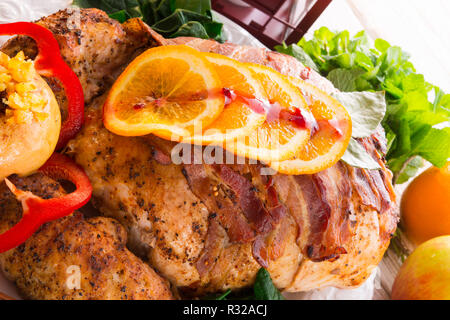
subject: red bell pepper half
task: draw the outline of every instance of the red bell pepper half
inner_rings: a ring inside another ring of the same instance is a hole
[[[70,214],[84,205],[90,200],[92,193],[92,187],[88,178],[83,169],[68,157],[58,153],[54,153],[44,165],[38,170],[41,172],[55,179],[59,179],[68,180],[74,183],[76,187],[75,191],[57,198],[47,199],[43,199],[30,192],[17,189],[8,179],[5,179],[6,184],[22,204],[23,210],[22,218],[17,224],[7,231],[0,235],[0,253],[10,250],[25,242],[44,223],[61,218]]]

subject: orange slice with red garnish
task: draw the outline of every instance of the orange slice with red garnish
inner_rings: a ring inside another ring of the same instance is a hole
[[[224,105],[224,98],[221,91],[222,85],[218,75],[211,63],[199,51],[183,45],[163,46],[150,49],[139,56],[127,67],[114,84],[111,89],[104,105],[103,114],[104,124],[107,129],[119,135],[130,136],[145,135],[151,133],[166,139],[180,141],[182,137],[192,135],[197,127],[204,128],[211,124],[222,112]]]
[[[270,162],[288,159],[294,156],[308,141],[310,136],[311,130],[314,125],[314,120],[307,104],[299,89],[289,82],[288,78],[271,68],[260,65],[246,63],[247,67],[253,71],[264,89],[267,100],[262,105],[267,115],[264,123],[253,131],[249,135],[238,138],[233,144],[227,143],[226,149],[240,156],[258,160],[265,162]]]
[[[211,53],[204,53],[205,57],[214,67],[222,83],[222,92],[225,96],[225,106],[222,112],[216,120],[201,132],[197,133],[193,136],[184,138],[182,142],[191,142],[204,145],[213,143],[222,145],[224,141],[233,139],[243,136],[248,135],[265,121],[266,115],[263,109],[254,107],[254,103],[257,99],[266,100],[265,91],[256,77],[254,72],[242,63],[222,55]]]
[[[332,166],[342,157],[348,145],[352,131],[352,124],[350,116],[344,107],[335,99],[316,87],[302,80],[290,77],[290,82],[299,88],[308,102],[311,111],[318,125],[317,131],[313,133],[310,139],[304,147],[300,149],[292,159],[270,163],[270,167],[281,173],[293,175],[316,173]]]

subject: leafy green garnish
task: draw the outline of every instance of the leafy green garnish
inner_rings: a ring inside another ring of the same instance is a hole
[[[342,92],[334,93],[333,97],[340,101],[350,114],[352,121],[352,137],[346,150],[341,160],[355,167],[370,169],[380,169],[380,166],[355,138],[367,137],[374,133],[381,122],[386,111],[386,106],[384,96],[384,92],[366,92]]]
[[[308,54],[300,47],[295,44],[294,44],[287,46],[284,42],[282,43],[284,44],[275,46],[275,50],[282,53],[293,56],[294,57],[305,65],[318,72],[318,68]]]
[[[228,289],[228,290],[222,293],[215,293],[204,296],[199,299],[203,300],[227,300],[227,297],[231,295],[232,293],[231,289]]]
[[[131,18],[129,15],[126,10],[122,10],[118,11],[109,15],[112,18],[122,23]]]
[[[364,148],[355,138],[351,138],[348,146],[344,154],[341,159],[352,166],[361,168],[370,169],[380,169],[380,166]]]
[[[206,300],[283,300],[285,299],[279,291],[274,285],[270,276],[269,272],[264,268],[260,268],[257,273],[253,289],[253,292],[246,291],[236,292],[232,292],[230,289],[224,292],[206,296],[201,299]]]
[[[346,108],[352,119],[352,137],[356,138],[367,137],[374,133],[374,132],[383,119],[386,111],[386,105],[384,97],[384,92],[381,91],[377,92],[369,92],[339,92],[332,95],[335,98]]]
[[[223,25],[213,19],[211,11],[211,5],[210,0],[75,0],[73,4],[83,8],[98,8],[108,13],[110,17],[117,20],[122,23],[128,19],[134,17],[140,17],[157,32],[168,38],[182,36],[188,36],[206,39],[213,39],[223,42],[224,36],[222,31]]]
[[[421,159],[427,160],[437,167],[442,167],[450,156],[450,130],[446,128],[436,127],[436,125],[450,120],[450,94],[446,94],[439,88],[425,81],[423,75],[417,73],[413,65],[409,60],[409,55],[397,46],[391,46],[386,40],[378,39],[371,45],[363,30],[351,38],[348,31],[332,32],[327,27],[322,27],[314,32],[312,40],[301,39],[297,45],[311,57],[321,74],[325,76],[341,91],[386,91],[386,97],[387,110],[382,122],[388,141],[387,165],[394,173],[394,183],[400,183],[405,182],[416,173],[418,168],[424,163]],[[290,54],[291,50],[289,46],[279,51]]]
[[[121,19],[124,17],[130,18],[140,16],[140,13],[138,9],[138,0],[74,0],[72,4],[82,8],[97,8],[104,11],[110,15],[114,15]],[[116,19],[115,17],[112,18]]]
[[[285,299],[279,291],[274,285],[269,273],[266,269],[262,268],[258,271],[256,278],[254,286],[254,300],[283,300]]]
[[[396,183],[400,184],[405,182],[409,180],[410,177],[412,177],[416,176],[420,168],[423,167],[424,163],[424,159],[418,156],[414,156],[416,157],[410,157],[408,161],[403,163],[404,167],[397,179]]]
[[[210,0],[172,0],[174,1],[170,1],[170,3],[172,11],[173,11],[178,8],[181,8],[194,12],[204,15],[208,14],[211,10],[211,5]]]
[[[402,241],[405,237],[405,236],[402,231],[401,228],[398,227],[394,233],[393,237],[391,239],[390,243],[389,248],[393,250],[397,256],[398,257],[399,257],[402,263],[404,262],[411,253],[405,246]],[[385,256],[389,251],[388,249],[385,253]]]
[[[327,77],[334,85],[338,90],[345,92],[351,92],[356,91],[356,81],[363,72],[359,70],[350,70],[340,68],[330,71]]]

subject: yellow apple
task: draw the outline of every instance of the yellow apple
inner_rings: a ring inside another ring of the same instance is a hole
[[[395,280],[392,290],[391,298],[397,300],[450,300],[450,235],[434,238],[425,242],[416,248],[412,254],[410,255],[402,266]]]

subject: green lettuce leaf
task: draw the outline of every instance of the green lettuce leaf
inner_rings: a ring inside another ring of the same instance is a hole
[[[398,183],[406,181],[415,174],[417,168],[423,161],[411,159],[422,158],[438,166],[444,165],[449,157],[449,133],[444,126],[436,126],[450,121],[450,96],[438,87],[427,83],[422,74],[417,73],[413,65],[409,60],[409,54],[397,46],[393,46],[383,39],[376,39],[373,46],[362,31],[351,37],[347,31],[334,32],[323,26],[315,32],[311,40],[301,39],[298,44],[310,57],[317,66],[323,76],[326,76],[340,91],[385,91],[386,111],[382,122],[388,141],[387,163]]]
[[[370,136],[376,129],[383,119],[386,111],[386,105],[384,96],[384,92],[338,92],[331,95],[334,97],[346,108],[350,115],[352,120],[352,137],[358,138]]]
[[[121,23],[122,23],[131,18],[131,17],[126,10],[121,10],[114,13],[110,14],[109,13],[109,17],[118,21]]]
[[[143,21],[165,37],[191,36],[206,39],[210,38],[222,42],[225,40],[223,32],[223,25],[213,19],[211,11],[211,5],[210,0],[75,0],[73,4],[83,8],[98,8],[108,13],[110,17],[117,20],[122,23],[128,19],[134,17],[142,17]]]
[[[189,37],[196,37],[206,39],[210,38],[209,37],[207,32],[203,25],[197,21],[190,21],[180,26],[176,32],[171,35],[174,37],[184,36]]]
[[[202,15],[206,15],[207,13],[211,11],[211,4],[210,0],[171,0],[170,3],[172,11],[174,11],[178,8],[182,8]]]
[[[356,81],[360,76],[364,72],[360,70],[350,70],[339,68],[340,69],[335,69],[328,73],[327,78],[332,82],[335,87],[341,91],[346,92],[352,92],[357,90],[357,86]]]
[[[401,184],[409,180],[409,177],[415,176],[418,172],[423,166],[424,165],[424,161],[421,157],[417,156],[413,156],[409,162],[407,162],[405,167],[399,175],[396,181],[397,184]]]
[[[127,19],[132,17],[136,17],[140,15],[138,8],[138,0],[74,0],[73,5],[83,8],[97,8],[104,11],[108,14],[115,20],[117,16],[119,19],[123,19],[124,17],[128,17]]]
[[[368,169],[380,169],[380,166],[364,148],[355,138],[351,138],[348,146],[341,160],[345,161],[349,165],[356,167]]]

